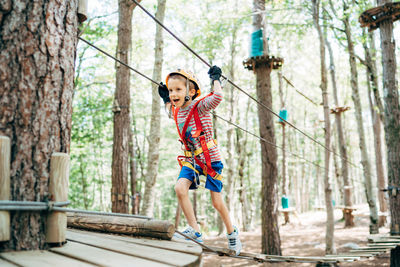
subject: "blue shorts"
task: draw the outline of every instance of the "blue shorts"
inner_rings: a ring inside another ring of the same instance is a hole
[[[197,189],[194,181],[195,177],[195,171],[187,166],[183,166],[180,172],[178,179],[183,178],[185,178],[191,181],[192,181],[192,183],[189,189]],[[213,179],[210,175],[207,175],[205,186],[208,189],[215,192],[221,192],[223,185],[221,181]],[[211,163],[212,168],[218,173],[221,174],[222,172],[223,167],[224,167],[221,161],[217,161]],[[203,171],[200,166],[196,164],[196,169],[200,174],[204,176]]]

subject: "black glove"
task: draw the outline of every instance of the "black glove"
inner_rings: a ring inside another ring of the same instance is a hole
[[[214,66],[211,67],[208,72],[209,76],[211,80],[211,84],[213,84],[214,80],[216,80],[220,81],[221,76],[222,72],[220,68],[214,65]]]
[[[168,103],[169,101],[170,103],[169,92],[167,86],[161,82],[159,85],[158,90],[160,96],[163,100],[164,104]]]

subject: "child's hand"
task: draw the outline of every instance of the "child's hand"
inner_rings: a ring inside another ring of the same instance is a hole
[[[164,104],[166,104],[170,102],[169,93],[167,86],[161,82],[160,83],[158,89],[159,94],[160,96],[163,100]]]
[[[214,65],[214,66],[211,67],[208,72],[209,76],[211,80],[211,83],[212,85],[215,80],[221,81],[220,80],[222,72],[220,68],[219,67]]]

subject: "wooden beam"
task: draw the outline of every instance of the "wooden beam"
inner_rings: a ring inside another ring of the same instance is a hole
[[[5,136],[0,136],[0,200],[10,200],[10,158],[11,152],[10,139]],[[0,211],[0,241],[6,241],[10,240],[10,216],[9,211]]]
[[[150,220],[146,219],[112,216],[91,215],[74,212],[75,213],[67,213],[68,227],[90,230],[112,233],[128,234],[138,236],[146,236],[170,240],[175,232],[175,228],[173,224],[167,221],[157,220]]]
[[[69,155],[65,153],[55,153],[51,156],[50,169],[50,181],[49,186],[50,200],[58,202],[64,202],[68,200],[68,192],[69,170]],[[65,212],[51,212],[47,217],[46,238],[46,242],[55,245],[61,245],[66,242],[66,238],[67,218]]]

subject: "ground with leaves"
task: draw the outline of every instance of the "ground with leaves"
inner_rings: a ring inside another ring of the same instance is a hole
[[[291,217],[291,223],[286,225],[281,225],[283,218],[280,218],[280,233],[282,245],[283,255],[308,256],[323,256],[325,247],[325,211],[315,211],[301,214]],[[368,206],[358,206],[355,215],[355,222],[356,226],[352,228],[344,228],[344,223],[341,219],[341,210],[335,210],[335,242],[338,253],[349,251],[351,245],[366,246],[368,233]],[[263,264],[244,260],[218,256],[210,254],[204,254],[203,259],[203,267],[231,266],[270,266],[267,264]],[[250,232],[242,232],[241,237],[244,247],[244,251],[248,252],[259,253],[261,244],[260,238],[261,230],[259,227],[257,230]],[[341,263],[340,266],[389,266],[390,261],[389,254],[385,254],[377,258],[350,263]],[[205,240],[205,245],[224,247],[228,246],[225,236],[216,237],[211,234]],[[271,264],[271,266],[315,266],[315,264],[309,264],[280,263],[276,264]],[[389,228],[381,228],[379,233],[387,233]]]

